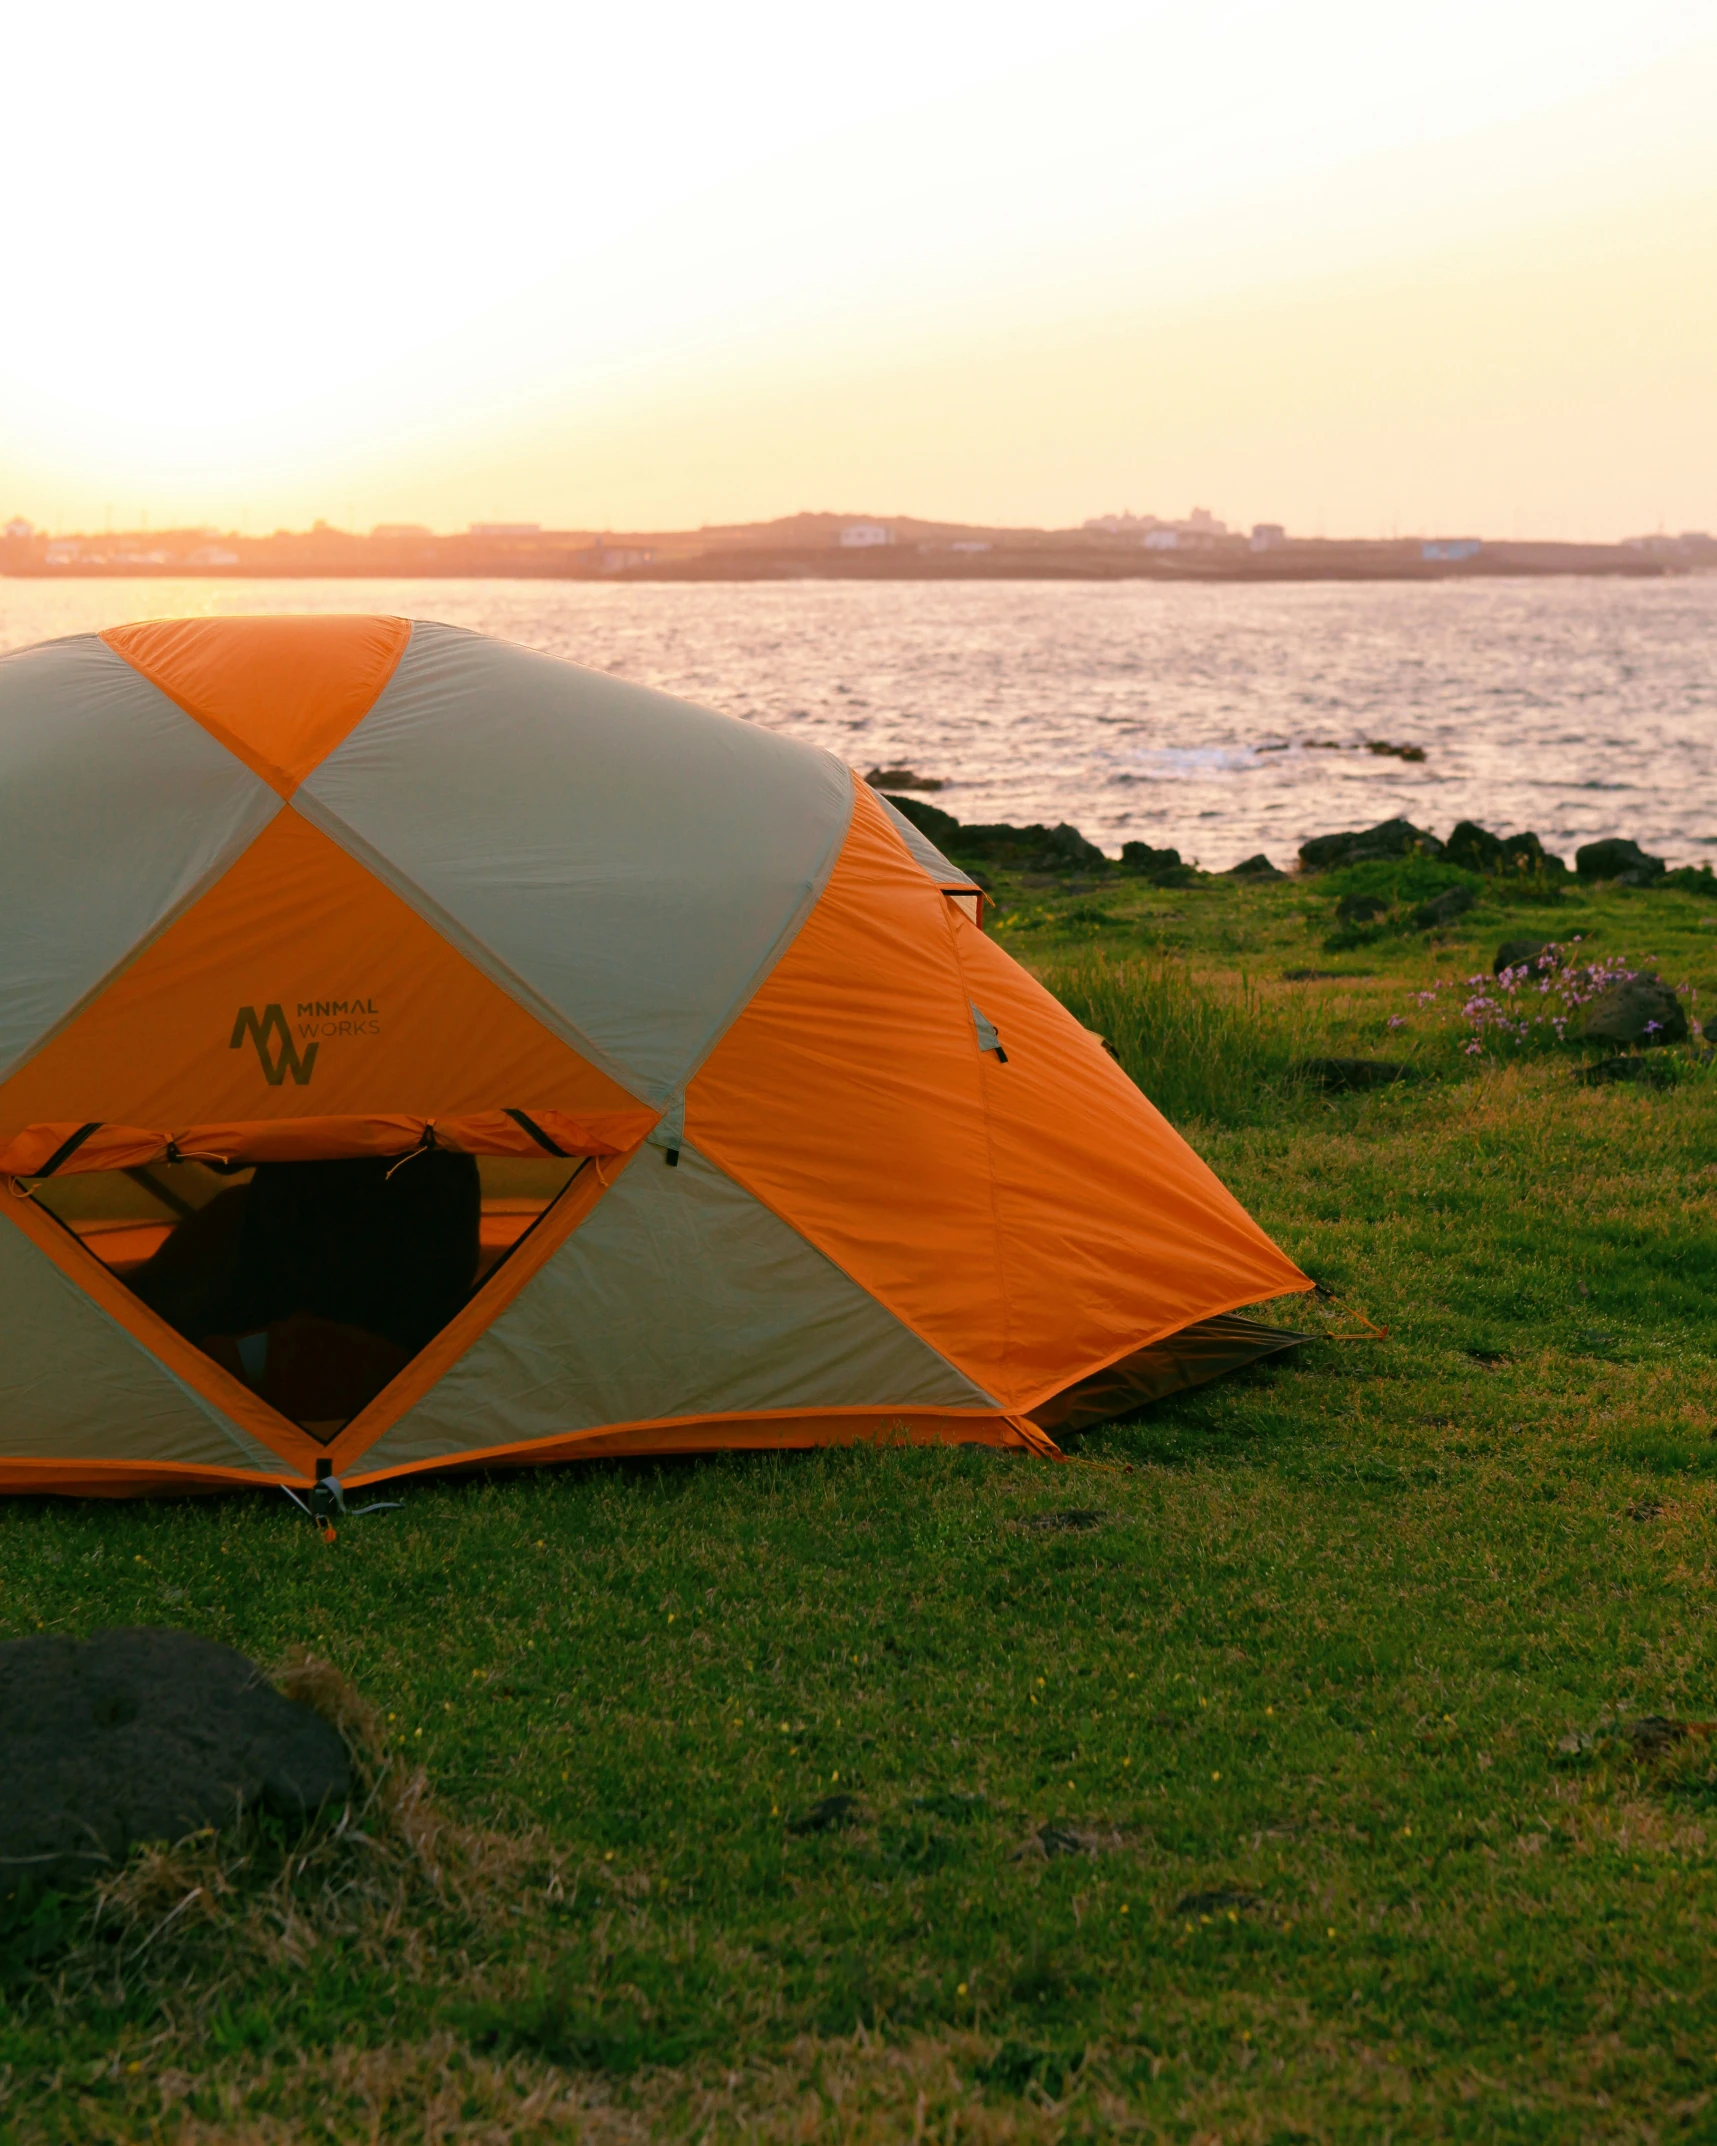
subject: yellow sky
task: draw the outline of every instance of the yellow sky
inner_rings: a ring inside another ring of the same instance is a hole
[[[818,508],[1059,524],[1114,507],[1272,519],[1330,533],[1437,529],[1595,537],[1717,524],[1717,37],[1710,0],[1444,0],[1435,9],[1362,0],[867,1],[862,10],[745,0],[723,7],[221,5],[55,9],[10,28],[0,99],[11,203],[0,302],[0,508],[60,528],[195,520],[259,530],[314,518],[665,527]]]

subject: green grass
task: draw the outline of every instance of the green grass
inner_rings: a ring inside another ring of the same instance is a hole
[[[370,1700],[401,1776],[421,1766],[444,1840],[377,1809],[374,1844],[253,1842],[139,1862],[93,1933],[77,1904],[31,1948],[14,1929],[0,2027],[0,2136],[8,2140],[619,2137],[1660,2140],[1717,2132],[1717,1772],[1703,1735],[1644,1753],[1615,1724],[1717,1716],[1711,1542],[1717,1507],[1717,1089],[1697,1066],[1672,1090],[1577,1086],[1565,1058],[1470,1060],[1428,982],[1481,969],[1522,912],[1491,897],[1440,944],[1408,934],[1329,958],[1332,892],[1313,886],[1143,888],[1115,883],[1088,902],[1012,887],[999,935],[1101,1029],[1285,1248],[1388,1328],[1387,1339],[1334,1339],[1086,1436],[1065,1468],[1014,1455],[886,1449],[412,1484],[403,1508],[319,1538],[282,1498],[120,1505],[16,1500],[0,1511],[5,1631],[181,1623],[274,1661],[306,1646]],[[1697,985],[1717,966],[1700,896],[1572,893],[1556,921]],[[1361,1097],[1325,1098],[1284,1076],[1305,1052],[1407,1055],[1426,1077]],[[803,1823],[835,1795],[856,1799],[837,1824]],[[1103,1515],[1092,1527],[1033,1526],[1071,1508]],[[1341,967],[1337,981],[1283,982],[1293,967]]]
[[[1318,1023],[1304,998],[1269,998],[1246,976],[1215,985],[1196,976],[1184,959],[1160,951],[1128,959],[1084,946],[1072,954],[1040,963],[1042,979],[1084,1024],[1104,1036],[1127,1071],[1174,1123],[1228,1124],[1281,1115],[1305,1086],[1297,1065],[1318,1047]]]

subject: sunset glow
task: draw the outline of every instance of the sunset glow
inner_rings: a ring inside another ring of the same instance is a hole
[[[1594,538],[1717,522],[1709,382],[1717,375],[1717,49],[1708,8],[1655,0],[1626,11],[1572,0],[1380,10],[1344,0],[1229,0],[1193,11],[1129,0],[808,11],[770,2],[730,10],[198,8],[48,12],[11,28],[0,114],[14,180],[0,372],[0,508],[60,529],[151,519],[230,526],[523,517],[563,526],[666,527],[824,507],[1059,524],[1123,504],[1366,533],[1440,525]]]

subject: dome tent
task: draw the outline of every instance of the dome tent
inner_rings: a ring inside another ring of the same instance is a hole
[[[154,621],[46,644],[0,659],[0,1426],[0,1488],[108,1493],[311,1480],[322,1463],[350,1484],[443,1466],[887,1438],[1038,1446],[1054,1428],[1209,1375],[1290,1339],[1227,1314],[1309,1284],[1078,1023],[983,933],[975,886],[831,755],[742,722],[466,630],[373,616]],[[458,1309],[350,1413],[283,1412],[255,1371],[263,1339],[185,1333],[145,1302],[138,1277],[222,1195],[295,1165],[373,1158],[389,1184],[424,1152],[477,1158],[482,1262]]]

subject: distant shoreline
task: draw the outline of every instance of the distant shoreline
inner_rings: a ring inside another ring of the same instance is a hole
[[[593,573],[555,563],[407,564],[302,563],[234,566],[134,561],[12,566],[0,569],[0,579],[40,582],[156,579],[234,581],[550,581],[560,583],[748,583],[837,582],[889,583],[1030,581],[1223,585],[1306,583],[1411,583],[1593,577],[1656,580],[1701,570],[1636,555],[1551,563],[1509,558],[1500,546],[1495,552],[1460,561],[1259,558],[1240,561],[1071,559],[1022,551],[976,559],[864,554],[709,554]]]
[[[21,520],[0,527],[0,576],[35,581],[186,578],[221,580],[412,580],[697,583],[1048,581],[1237,584],[1412,582],[1589,576],[1652,579],[1717,568],[1717,539],[1694,535],[1606,544],[1449,537],[1333,539],[1294,536],[1263,524],[1248,537],[1216,523],[1060,529],[974,526],[899,518],[876,522],[818,513],[755,524],[634,532],[551,529],[531,524],[479,524],[457,534],[386,523],[364,534],[319,522],[310,529],[257,535],[193,528],[51,535]]]

